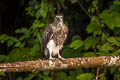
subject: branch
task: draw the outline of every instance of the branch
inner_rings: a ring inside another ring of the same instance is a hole
[[[89,18],[93,18],[92,17],[88,12],[83,6],[80,2],[81,1],[77,0],[78,3],[81,8]]]
[[[76,58],[70,58],[66,59],[63,61],[62,61],[58,59],[54,60],[55,61],[49,60],[43,60],[27,61],[20,62],[8,63],[1,63],[0,66],[0,71],[5,72],[19,72],[32,71],[36,71],[40,70],[38,71],[49,70],[56,70],[67,69],[71,69],[84,68],[88,68],[103,67],[109,67],[116,66],[120,66],[120,57],[118,56],[104,56],[100,57],[92,57]]]

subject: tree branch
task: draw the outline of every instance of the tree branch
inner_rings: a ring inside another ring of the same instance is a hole
[[[38,71],[49,70],[54,70],[67,69],[71,69],[84,68],[88,68],[103,67],[109,67],[116,66],[120,66],[120,57],[118,56],[103,56],[101,57],[92,57],[76,58],[70,58],[66,59],[63,61],[62,61],[58,59],[51,61],[53,60],[43,60],[27,61],[20,62],[8,63],[1,63],[0,66],[0,71],[5,72],[19,72],[32,71],[36,71],[40,70]]]
[[[89,18],[93,18],[92,17],[83,6],[80,2],[81,1],[77,0],[78,3],[81,8]]]

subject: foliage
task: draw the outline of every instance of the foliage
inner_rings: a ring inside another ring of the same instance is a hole
[[[79,4],[79,0],[70,0],[72,1],[58,0],[54,1],[54,2],[50,0],[32,0],[28,2],[29,6],[25,9],[27,16],[32,17],[33,20],[31,26],[28,28],[24,27],[20,29],[15,30],[15,34],[18,36],[10,36],[6,34],[4,34],[0,35],[0,43],[3,43],[8,45],[6,46],[10,48],[10,50],[7,55],[0,55],[0,61],[3,62],[11,62],[27,60],[32,60],[40,58],[42,58],[42,50],[41,52],[42,44],[42,34],[46,26],[53,21],[56,14],[58,13],[64,16],[65,18],[65,23],[67,23],[70,27],[69,26],[70,29],[74,27],[78,24],[81,23],[81,24],[83,23],[79,21],[81,20],[79,19],[86,18],[79,14],[79,11],[76,12],[77,7],[74,5]],[[89,24],[85,25],[84,26],[84,30],[82,26],[77,28],[78,30],[83,29],[85,33],[87,35],[83,36],[79,36],[82,34],[74,34],[72,37],[70,44],[68,42],[67,44],[64,48],[62,52],[62,56],[66,58],[71,57],[78,57],[99,56],[119,56],[120,54],[120,25],[120,2],[119,0],[109,1],[113,4],[110,5],[109,3],[108,8],[102,8],[102,11],[101,8],[101,4],[103,4],[103,2],[98,0],[94,0],[89,2],[89,0],[87,1],[91,4],[89,5],[88,6],[88,12],[91,16]],[[82,69],[59,71],[49,71],[39,72],[41,71],[33,72],[26,72],[25,76],[23,75],[19,75],[16,80],[67,80],[95,80],[95,77],[96,69],[92,68],[94,69]],[[101,69],[99,76],[98,74],[99,80],[106,80],[111,76],[107,76],[109,75],[113,75],[114,80],[119,80],[120,75],[116,67],[112,67],[114,68]],[[0,73],[1,76],[8,76],[4,73]],[[72,6],[74,10],[70,11],[70,9]],[[65,2],[70,4],[65,5]],[[82,3],[84,3],[84,1],[80,1]],[[78,23],[74,23],[75,20]],[[107,73],[107,71],[109,72],[111,73]],[[13,75],[15,74],[10,73]],[[86,24],[85,21],[84,24]],[[109,74],[107,75],[104,74]]]
[[[102,12],[97,15],[95,15],[91,18],[91,22],[88,25],[86,29],[89,34],[92,34],[89,36],[84,40],[83,39],[84,43],[85,44],[81,43],[80,45],[84,45],[82,49],[85,51],[89,51],[85,53],[84,52],[84,56],[112,56],[116,55],[117,57],[119,54],[119,50],[120,46],[119,43],[120,43],[118,38],[120,37],[120,34],[116,31],[120,29],[119,24],[120,20],[118,19],[120,19],[120,15],[119,15],[120,13],[118,7],[120,7],[120,1],[115,0],[113,3],[114,4],[110,6],[109,9],[106,9],[102,11]],[[116,67],[114,71],[114,68],[108,70],[112,70],[112,74],[116,75],[115,77],[114,75],[114,80],[118,80],[119,75],[116,72]],[[76,49],[76,47],[79,48],[82,46],[78,47],[78,45],[79,43],[72,42],[70,46],[72,49],[73,48]],[[88,78],[83,76],[85,75],[82,75],[78,76],[78,79],[85,80],[89,80],[85,78]],[[100,80],[106,80],[106,77],[101,75]],[[88,77],[92,77],[91,76],[91,73],[90,73]],[[96,6],[96,11],[98,7],[99,6]],[[95,7],[95,3],[93,6]],[[86,75],[88,75],[87,72]],[[88,79],[92,80],[90,78]],[[72,47],[71,46],[75,46],[73,47]],[[88,52],[91,51],[93,52]],[[116,74],[113,73],[115,72]],[[96,1],[98,0],[94,0]],[[94,1],[93,2],[94,4]]]
[[[82,73],[84,74],[80,74],[77,78],[79,80],[91,80],[94,76],[94,74],[88,73]]]

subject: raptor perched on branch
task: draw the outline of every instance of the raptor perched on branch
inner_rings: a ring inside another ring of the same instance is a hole
[[[54,58],[52,57],[59,56],[57,57],[63,60],[65,59],[63,58],[62,58],[60,54],[60,50],[61,50],[65,41],[67,37],[68,32],[68,28],[63,22],[63,17],[61,16],[56,16],[55,19],[56,20],[52,23],[48,25],[43,34],[43,45],[44,53],[45,57],[50,57],[48,58],[53,60]]]

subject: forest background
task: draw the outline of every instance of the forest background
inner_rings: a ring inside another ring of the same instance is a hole
[[[102,56],[119,56],[120,54],[120,1],[118,0],[0,0],[0,62],[3,63],[9,62],[24,61],[36,60],[37,59],[42,58],[41,48],[42,40],[42,34],[44,30],[49,23],[53,22],[56,15],[62,15],[64,18],[64,23],[68,25],[69,29],[69,36],[65,45],[62,52],[62,56],[65,58],[83,57]],[[96,74],[96,68],[89,68],[87,69],[83,68],[79,68],[81,69],[68,70],[46,71],[26,72],[16,73],[18,72],[14,73],[9,72],[9,73],[0,72],[0,79],[3,80],[95,80]],[[98,76],[99,80],[119,80],[120,78],[120,71],[118,67],[113,67],[109,68],[101,68]]]

